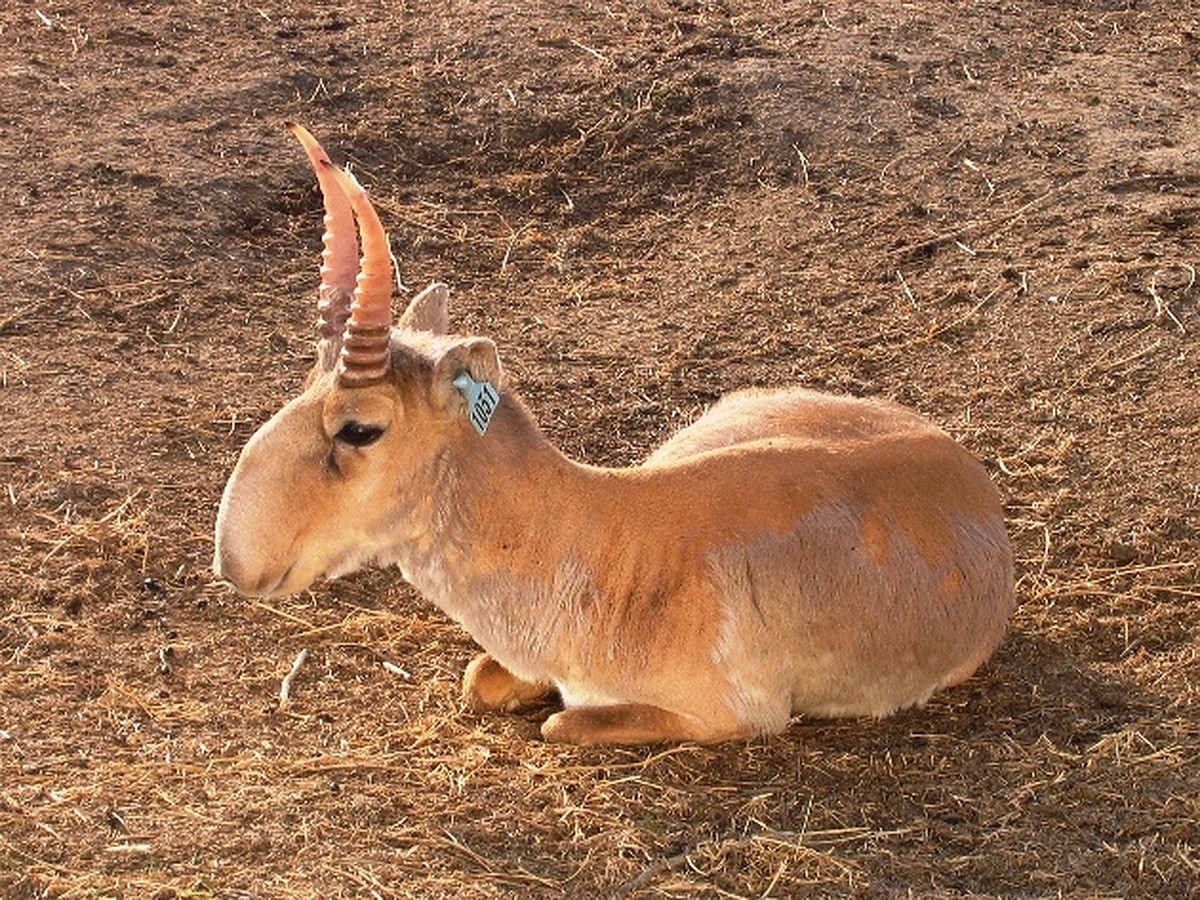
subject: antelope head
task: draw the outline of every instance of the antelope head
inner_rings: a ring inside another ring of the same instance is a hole
[[[319,577],[343,575],[371,561],[397,562],[399,545],[419,539],[429,518],[415,512],[431,502],[431,480],[452,445],[472,440],[487,418],[478,411],[480,390],[494,404],[502,375],[494,343],[484,338],[448,336],[447,287],[435,283],[418,295],[394,323],[391,305],[393,269],[387,236],[365,192],[352,175],[333,165],[316,140],[301,126],[291,125],[316,171],[326,210],[318,296],[317,359],[302,393],[288,403],[254,434],[242,451],[222,497],[216,523],[214,572],[242,593],[259,596],[289,594],[304,589]]]

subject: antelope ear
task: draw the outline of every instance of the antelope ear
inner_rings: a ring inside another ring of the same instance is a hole
[[[434,403],[452,417],[463,416],[473,416],[472,397],[480,386],[487,385],[498,401],[503,375],[495,343],[489,339],[480,337],[465,337],[450,344],[435,365],[432,388]]]
[[[412,299],[404,313],[400,317],[397,324],[401,328],[419,331],[424,331],[439,335],[445,335],[449,328],[448,301],[448,287],[441,283],[432,283]]]

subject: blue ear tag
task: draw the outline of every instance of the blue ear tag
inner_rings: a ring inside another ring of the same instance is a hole
[[[463,395],[467,403],[468,416],[475,430],[481,435],[485,434],[499,402],[498,391],[488,382],[476,382],[467,371],[456,376],[452,383]]]

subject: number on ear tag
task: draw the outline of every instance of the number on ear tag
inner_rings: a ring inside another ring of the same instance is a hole
[[[485,434],[499,402],[498,391],[488,382],[477,382],[466,371],[456,377],[452,383],[462,394],[466,400],[469,420],[480,436]]]

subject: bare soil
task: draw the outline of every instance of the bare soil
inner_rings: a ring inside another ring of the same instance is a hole
[[[1200,891],[1200,342],[1200,12],[1189,0],[1070,3],[584,2],[21,2],[0,9],[0,212],[6,244],[0,314],[0,896],[15,897],[1081,896],[1184,897]],[[457,683],[474,644],[391,572],[364,573],[280,602],[247,602],[214,582],[208,568],[215,503],[241,444],[300,385],[310,362],[321,204],[308,167],[282,122],[302,120],[368,185],[392,234],[407,285],[449,281],[459,330],[488,334],[547,432],[571,454],[601,464],[631,463],[727,389],[793,383],[902,400],[940,422],[983,460],[1003,493],[1018,561],[1019,607],[1003,648],[971,682],[886,721],[797,721],[786,734],[743,744],[592,750],[547,746],[536,737],[540,714],[477,717],[460,706]],[[280,681],[306,647],[288,708],[278,710]]]

